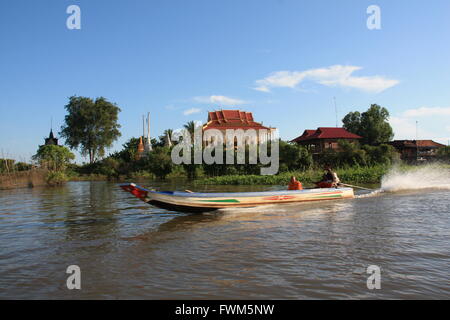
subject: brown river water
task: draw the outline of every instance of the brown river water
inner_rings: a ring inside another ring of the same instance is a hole
[[[170,212],[150,206],[122,191],[114,182],[71,182],[63,187],[0,191],[0,299],[266,299],[405,299],[420,298],[431,299],[450,299],[450,190],[446,188],[374,193],[362,192],[356,199],[270,206],[257,208],[224,210],[213,213],[192,215]],[[81,290],[69,290],[66,285],[68,265],[78,265],[81,270]],[[369,275],[366,271],[369,265],[380,266],[381,289],[369,290],[366,283]],[[234,187],[213,186],[199,191],[231,190],[236,191],[278,189],[266,186]],[[158,186],[172,190],[175,186]]]

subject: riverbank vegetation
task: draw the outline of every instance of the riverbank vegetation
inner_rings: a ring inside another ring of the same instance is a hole
[[[69,149],[63,146],[55,145],[43,145],[39,147],[37,153],[33,156],[33,160],[37,161],[42,169],[48,170],[45,179],[48,185],[53,186],[64,184],[68,179],[66,172],[70,161],[74,159],[75,155],[69,151]]]
[[[369,146],[362,146],[344,141],[339,142],[340,150],[327,150],[321,157],[314,159],[313,155],[307,148],[288,142],[280,141],[279,156],[279,174],[271,176],[263,176],[259,175],[261,164],[190,164],[174,165],[171,158],[171,147],[164,147],[161,141],[155,143],[152,152],[146,157],[136,159],[136,153],[138,140],[133,138],[124,144],[122,150],[92,164],[86,164],[82,166],[73,165],[69,167],[71,179],[78,180],[88,179],[103,180],[123,180],[140,178],[161,180],[179,178],[193,180],[197,183],[214,184],[278,184],[287,181],[291,175],[296,175],[301,181],[310,182],[319,180],[324,164],[333,164],[342,178],[350,182],[379,182],[382,176],[390,165],[399,161],[398,154],[391,145]],[[246,154],[248,160],[248,148]]]
[[[48,185],[60,185],[66,181],[107,180],[119,181],[130,180],[162,180],[185,179],[198,184],[258,184],[275,185],[286,184],[289,179],[293,175],[306,184],[311,184],[321,179],[324,165],[331,165],[344,183],[379,183],[382,177],[392,166],[401,164],[398,152],[388,143],[393,137],[393,131],[388,122],[389,111],[373,103],[366,112],[350,112],[343,119],[344,128],[362,137],[361,143],[344,140],[338,141],[338,147],[323,150],[319,153],[315,153],[308,147],[285,141],[279,140],[279,169],[277,174],[266,176],[260,175],[262,164],[249,164],[249,146],[245,146],[245,164],[237,164],[236,152],[233,164],[226,164],[226,145],[223,146],[223,164],[173,164],[171,153],[177,142],[171,141],[174,130],[166,129],[163,135],[151,141],[152,152],[138,153],[139,138],[132,137],[123,145],[121,150],[105,156],[105,151],[120,135],[118,120],[119,107],[103,98],[94,99],[73,96],[65,107],[68,112],[61,133],[70,149],[79,149],[82,154],[89,157],[89,163],[81,165],[70,163],[75,157],[65,146],[50,145],[40,146],[34,158],[34,167],[38,166],[45,172],[45,180]],[[16,163],[12,160],[2,159],[0,163],[0,174],[10,170],[21,171],[31,170],[32,164]],[[440,148],[436,158],[443,161],[450,161],[450,147]],[[192,135],[196,126],[191,120],[183,128]],[[192,159],[195,152],[191,152]]]
[[[295,176],[298,180],[307,185],[312,185],[321,179],[323,174],[323,170],[317,168],[315,169],[312,168],[305,171],[292,171],[282,172],[276,175],[271,176],[251,175],[233,175],[205,178],[198,182],[202,184],[219,185],[285,185],[289,182],[291,176]],[[344,183],[363,183],[367,184],[380,182],[383,175],[387,173],[390,167],[387,165],[376,165],[378,166],[366,167],[357,167],[341,168],[337,169],[339,177]]]
[[[47,170],[39,168],[37,166],[23,162],[17,162],[13,159],[2,158],[4,159],[0,159],[0,190],[31,187],[37,186],[41,186],[46,185],[46,180]]]

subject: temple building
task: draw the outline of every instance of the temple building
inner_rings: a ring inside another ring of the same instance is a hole
[[[240,129],[244,130],[254,129],[256,132],[256,139],[246,142],[257,144],[259,137],[259,131],[263,129],[267,131],[265,138],[267,142],[267,140],[271,140],[274,136],[274,131],[277,129],[275,128],[265,126],[261,123],[254,120],[252,112],[249,112],[237,110],[222,110],[218,111],[213,111],[208,113],[207,123],[203,125],[203,133],[209,130],[214,129],[221,131],[226,140],[226,130],[229,129],[237,130]]]
[[[149,114],[148,112],[147,117],[145,122],[145,117],[143,114],[142,119],[143,134],[139,139],[139,143],[136,152],[135,159],[138,160],[147,156],[152,151],[152,147],[150,133],[150,112]],[[146,123],[147,125],[147,133],[146,130]]]
[[[318,154],[323,152],[328,149],[336,150],[339,148],[338,143],[339,140],[346,140],[352,142],[358,142],[362,137],[358,135],[352,133],[343,128],[335,127],[320,127],[315,130],[305,130],[302,135],[296,138],[291,141],[300,145],[306,146],[313,154]]]
[[[48,138],[45,138],[45,145],[58,145],[58,139],[54,137],[54,135],[52,129],[51,130]]]

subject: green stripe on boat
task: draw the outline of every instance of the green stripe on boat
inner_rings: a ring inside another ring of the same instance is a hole
[[[342,197],[342,195],[340,194],[336,195],[332,195],[318,196],[313,197],[315,198],[331,198]]]
[[[225,199],[223,200],[198,200],[196,201],[203,202],[208,202],[225,203],[238,203],[240,202],[236,199]]]

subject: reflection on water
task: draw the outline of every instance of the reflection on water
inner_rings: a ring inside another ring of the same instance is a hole
[[[103,299],[121,298],[174,299],[197,298],[201,299],[334,298],[450,298],[449,284],[450,198],[448,190],[407,191],[400,193],[381,193],[374,197],[362,197],[351,200],[265,206],[257,208],[227,209],[207,214],[187,215],[151,207],[121,191],[116,184],[103,182],[74,182],[60,188],[27,189],[0,191],[0,298]],[[82,273],[82,290],[72,292],[66,288],[66,267],[73,264],[79,265]],[[373,264],[380,266],[382,273],[382,290],[368,291],[366,268]],[[240,191],[268,190],[263,186],[239,187]],[[227,191],[223,186],[208,186],[207,191]],[[169,185],[160,185],[160,189],[175,189]],[[179,191],[193,186],[176,186]]]

